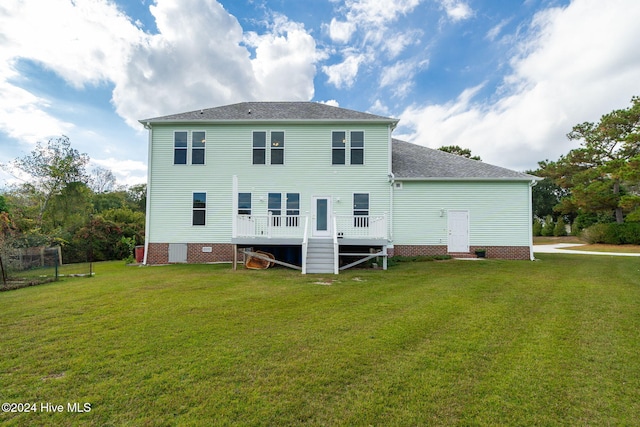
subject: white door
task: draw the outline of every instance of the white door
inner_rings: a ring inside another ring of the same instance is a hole
[[[312,199],[312,222],[313,226],[312,233],[314,237],[329,237],[332,235],[331,212],[331,197],[322,197],[314,196]]]
[[[464,253],[469,252],[469,211],[462,211],[450,210],[448,213],[448,252],[457,253]]]

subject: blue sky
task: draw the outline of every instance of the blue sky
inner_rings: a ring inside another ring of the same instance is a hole
[[[640,2],[636,0],[316,0],[46,0],[5,0],[0,7],[0,164],[30,152],[36,142],[63,134],[69,136],[73,146],[91,157],[91,166],[112,169],[121,184],[132,185],[146,180],[147,136],[138,119],[252,100],[271,101],[282,100],[315,101],[398,118],[401,122],[393,136],[426,146],[458,145],[469,148],[487,162],[517,170],[535,169],[538,160],[555,159],[577,145],[564,137],[574,124],[595,120],[612,109],[628,107],[632,95],[640,95]],[[0,189],[15,178],[1,174]]]

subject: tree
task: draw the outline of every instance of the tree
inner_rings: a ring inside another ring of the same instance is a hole
[[[560,203],[562,199],[570,194],[568,190],[563,188],[558,185],[550,178],[545,178],[537,183],[532,189],[532,203],[533,215],[538,218],[544,218],[548,215],[554,215],[555,212],[554,208]],[[540,171],[529,171],[530,174],[538,176],[540,175]]]
[[[610,213],[615,215],[616,222],[623,223],[625,212],[631,212],[640,208],[640,195],[637,191],[637,185],[640,180],[640,97],[634,96],[631,101],[632,105],[626,109],[615,110],[602,116],[598,123],[586,122],[575,126],[567,136],[571,140],[579,141],[581,147],[570,151],[566,156],[561,156],[557,162],[540,162],[542,176],[552,178],[557,185],[570,190],[570,196],[563,199],[557,209],[564,213],[571,212],[603,214]]]
[[[98,166],[93,169],[91,176],[89,179],[89,186],[93,191],[93,192],[98,194],[108,192],[115,190],[116,186],[116,180],[115,176],[111,170]]]
[[[38,223],[42,224],[42,218],[50,200],[55,195],[60,193],[65,186],[73,182],[81,182],[86,183],[88,179],[85,169],[90,157],[86,154],[82,154],[77,150],[72,148],[68,137],[64,136],[58,138],[50,139],[45,146],[39,141],[34,150],[29,154],[11,162],[11,166],[29,175],[32,179],[31,183],[41,194]]]
[[[472,156],[471,150],[464,148],[464,149],[459,146],[455,145],[451,145],[449,146],[441,146],[438,150],[465,157],[474,160],[482,161],[479,156]]]
[[[566,225],[561,215],[556,223],[553,231],[553,235],[557,237],[562,236],[566,236],[567,234],[566,229]]]

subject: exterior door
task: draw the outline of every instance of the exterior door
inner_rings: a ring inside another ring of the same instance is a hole
[[[454,210],[452,211],[448,211],[448,252],[455,253],[464,253],[469,252],[469,212],[465,210],[463,211],[458,211]]]
[[[312,199],[312,219],[313,227],[312,231],[314,237],[330,237],[332,234],[331,211],[331,197],[322,197],[314,196]]]

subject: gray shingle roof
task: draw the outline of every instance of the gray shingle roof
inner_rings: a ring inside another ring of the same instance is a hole
[[[392,139],[392,170],[396,179],[413,179],[436,180],[440,179],[465,180],[535,180],[539,178],[523,173],[485,163],[481,161],[472,160],[465,157],[395,139]]]
[[[245,102],[241,103],[170,115],[140,120],[141,123],[184,122],[219,121],[347,121],[383,122],[395,125],[398,120],[390,118],[314,102]]]

